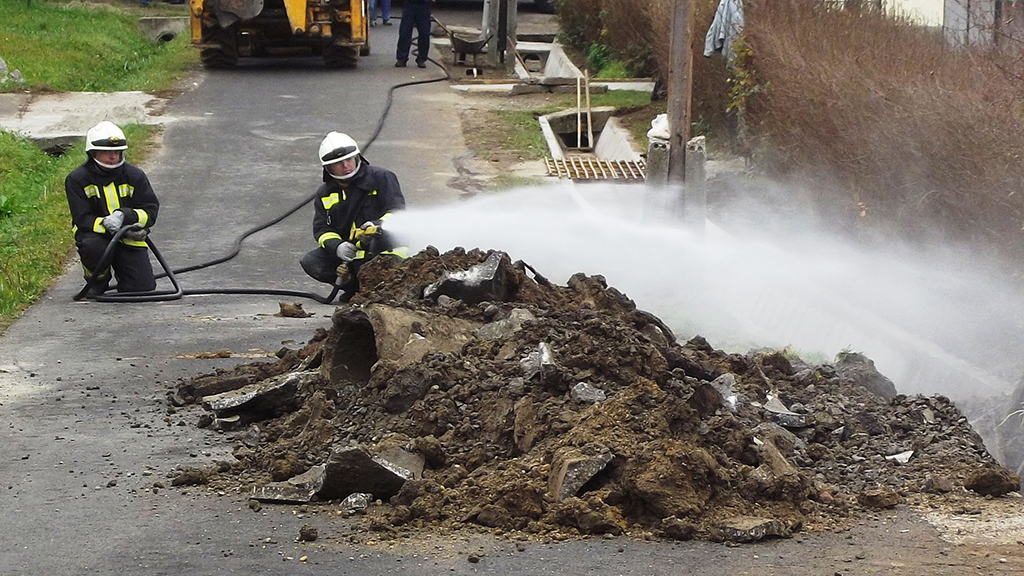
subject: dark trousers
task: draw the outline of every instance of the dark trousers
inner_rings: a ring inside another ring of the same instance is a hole
[[[418,52],[416,56],[416,63],[423,63],[427,61],[430,45],[431,13],[430,2],[420,2],[413,0],[407,0],[403,5],[396,56],[396,61],[403,62],[408,61],[412,40],[412,33],[414,26],[418,33]]]
[[[343,262],[335,253],[318,247],[304,255],[300,261],[300,265],[309,276],[319,281],[334,285],[338,279],[337,269]],[[351,279],[349,284],[341,286],[344,291],[351,293],[358,292],[358,281],[357,276],[359,268],[366,262],[383,252],[393,250],[397,245],[393,237],[387,231],[382,231],[368,240],[363,240],[363,244],[367,244],[364,257],[352,260],[348,264],[348,270]]]
[[[120,245],[115,249],[109,269],[95,270],[110,240],[108,236],[91,232],[79,232],[76,236],[76,244],[85,272],[85,278],[88,282],[95,273],[100,278],[99,287],[103,289],[110,278],[111,267],[116,279],[118,292],[139,292],[153,290],[157,288],[148,248]]]

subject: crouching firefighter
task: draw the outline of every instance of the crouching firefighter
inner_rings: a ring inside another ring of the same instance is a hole
[[[396,175],[391,171],[371,165],[362,156],[358,144],[348,135],[332,131],[322,141],[319,151],[324,183],[319,187],[314,202],[313,236],[320,247],[305,254],[300,261],[303,270],[314,279],[340,287],[339,301],[345,302],[359,290],[358,271],[362,264],[379,255],[386,255],[399,259],[405,258],[407,249],[398,246],[393,236],[381,227],[391,213],[405,208],[405,201]]]
[[[149,229],[157,219],[159,203],[149,180],[143,170],[124,161],[128,145],[122,129],[108,121],[102,121],[87,132],[85,148],[88,158],[65,178],[65,189],[71,216],[76,245],[84,269],[86,282],[94,282],[87,296],[95,296],[107,290],[111,276],[111,268],[116,279],[118,292],[138,292],[155,290],[156,283],[145,239]],[[112,238],[121,227],[137,224],[143,229],[127,231],[122,237],[109,266],[102,270],[96,268]]]

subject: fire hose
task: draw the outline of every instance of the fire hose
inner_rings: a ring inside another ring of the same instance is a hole
[[[157,279],[166,277],[172,284],[172,290],[156,290],[140,292],[122,292],[111,294],[101,293],[90,296],[89,291],[97,286],[99,274],[94,274],[73,300],[89,299],[101,302],[152,302],[174,300],[190,295],[243,294],[289,296],[312,299],[323,304],[332,303],[343,285],[342,273],[348,274],[348,263],[339,266],[339,279],[326,297],[316,293],[268,288],[214,288],[202,290],[183,290],[178,282],[176,275],[216,265],[232,259],[239,254],[244,239],[257,232],[277,224],[306,205],[317,196],[313,193],[278,216],[245,231],[234,240],[233,248],[227,255],[202,263],[172,270],[147,233],[145,243],[163,269],[163,273],[156,275]],[[424,80],[415,80],[392,85],[388,90],[384,108],[373,132],[361,150],[367,151],[382,131],[393,102],[393,91],[404,87],[434,83],[451,79],[450,74],[440,63],[427,58],[445,72],[445,76]],[[120,228],[109,243],[95,269],[99,271],[105,270],[110,264],[123,236],[130,231],[137,232],[143,229],[136,224]],[[374,227],[373,233],[365,229],[357,236],[365,234],[376,234],[380,232],[378,228]]]

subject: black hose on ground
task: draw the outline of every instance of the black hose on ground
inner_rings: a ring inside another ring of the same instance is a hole
[[[168,277],[174,289],[142,292],[88,295],[89,290],[94,286],[96,278],[91,279],[73,299],[77,301],[87,298],[102,302],[150,302],[180,299],[184,295],[242,294],[291,296],[312,299],[324,304],[332,303],[340,289],[336,284],[328,296],[321,296],[315,293],[287,290],[255,288],[216,288],[201,290],[182,290],[175,275],[209,267],[231,260],[240,253],[242,243],[248,236],[277,224],[306,205],[316,197],[315,192],[280,215],[246,230],[235,239],[231,250],[227,255],[202,263],[172,270],[148,235],[145,241],[164,270],[156,279]],[[449,80],[451,76],[446,69],[434,59],[427,59],[445,72],[445,76],[424,80],[415,80],[392,85],[388,90],[385,106],[374,130],[365,145],[361,148],[361,152],[367,151],[382,131],[393,102],[394,91],[404,87],[429,84]],[[136,225],[121,228],[108,245],[95,270],[104,270],[111,264],[114,251],[118,248],[120,239],[128,230],[141,229]]]

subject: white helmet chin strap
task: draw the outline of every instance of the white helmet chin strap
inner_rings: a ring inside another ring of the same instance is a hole
[[[110,170],[115,169],[119,167],[124,164],[125,160],[125,154],[123,151],[119,151],[119,161],[114,164],[107,164],[100,162],[96,156],[90,153],[90,155],[97,165],[105,169]]]
[[[95,163],[103,168],[110,170],[117,168],[124,164],[124,158],[122,154],[121,160],[118,163],[110,165],[111,164],[105,164],[94,158]]]

